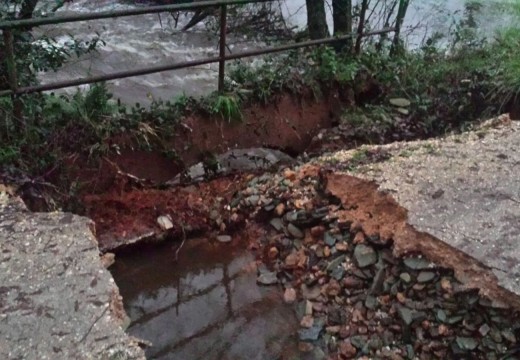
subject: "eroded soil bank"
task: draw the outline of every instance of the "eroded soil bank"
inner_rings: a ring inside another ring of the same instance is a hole
[[[338,123],[342,110],[351,103],[337,93],[341,90],[335,90],[325,99],[316,99],[313,95],[299,96],[288,94],[281,94],[268,104],[252,104],[242,110],[242,120],[227,121],[219,116],[211,117],[198,114],[193,114],[184,118],[172,134],[159,134],[160,141],[150,134],[149,141],[154,142],[159,141],[158,147],[164,149],[151,151],[139,149],[139,145],[129,138],[119,137],[110,141],[109,148],[120,147],[119,154],[112,154],[103,158],[98,162],[90,162],[81,156],[74,156],[69,159],[63,168],[57,169],[53,183],[63,179],[68,183],[75,182],[80,194],[99,194],[110,190],[129,180],[127,175],[131,175],[131,180],[139,179],[148,184],[160,184],[172,179],[185,169],[216,154],[224,153],[230,149],[253,148],[266,148],[279,149],[291,155],[299,154],[307,148],[313,138],[321,129],[328,128]]]

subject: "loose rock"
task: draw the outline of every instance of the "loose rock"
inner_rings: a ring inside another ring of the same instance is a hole
[[[295,289],[293,288],[287,288],[284,293],[284,302],[288,304],[291,304],[295,302],[296,300],[297,294]]]
[[[222,243],[228,243],[232,241],[232,237],[228,235],[219,235],[218,237],[217,235],[217,240]]]
[[[354,257],[359,267],[364,268],[373,265],[377,262],[377,254],[373,248],[364,244],[360,244],[355,247],[354,252]]]

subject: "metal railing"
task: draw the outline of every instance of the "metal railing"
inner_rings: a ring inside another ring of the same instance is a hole
[[[227,6],[251,3],[268,3],[276,0],[213,0],[179,4],[156,6],[123,10],[63,16],[56,16],[22,20],[0,21],[0,30],[2,30],[6,55],[7,74],[9,89],[0,91],[0,96],[13,96],[14,114],[16,118],[21,118],[23,107],[18,95],[20,95],[100,82],[192,67],[219,62],[218,89],[220,93],[224,90],[225,68],[226,61],[285,51],[294,49],[341,42],[357,37],[371,36],[395,31],[394,27],[373,31],[352,33],[337,37],[306,41],[266,48],[259,50],[241,52],[234,54],[226,54]],[[166,12],[183,11],[207,8],[220,7],[220,27],[219,56],[189,61],[173,63],[163,65],[143,67],[132,70],[57,82],[47,84],[18,87],[18,73],[16,67],[13,30],[23,30],[45,25],[114,18]]]

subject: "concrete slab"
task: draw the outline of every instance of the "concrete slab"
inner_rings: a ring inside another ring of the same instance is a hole
[[[391,156],[389,160],[357,167],[349,173],[358,177],[376,181],[380,190],[390,192],[400,205],[409,211],[409,223],[418,230],[428,233],[475,258],[493,271],[502,287],[520,296],[520,122],[512,122],[506,115],[486,123],[475,131],[439,139],[386,145],[339,152],[321,157],[318,162],[328,162],[336,165],[348,162],[372,151],[387,152]]]
[[[65,213],[29,213],[22,202],[0,191],[0,359],[144,359],[143,351],[126,335],[121,326],[125,316],[118,290],[109,272],[101,266],[97,244],[90,229],[91,220]]]

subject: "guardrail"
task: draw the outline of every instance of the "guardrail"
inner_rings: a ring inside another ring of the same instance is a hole
[[[224,89],[225,69],[225,61],[285,51],[294,49],[341,42],[356,37],[361,38],[395,31],[395,28],[386,28],[374,31],[352,33],[337,37],[306,41],[266,48],[259,50],[242,52],[234,54],[226,54],[227,7],[231,5],[238,5],[250,3],[268,3],[276,0],[213,0],[179,4],[156,6],[141,8],[64,16],[56,16],[22,20],[15,20],[0,22],[0,30],[2,30],[6,55],[7,72],[9,89],[0,91],[0,96],[6,96],[10,95],[13,99],[13,116],[21,120],[23,112],[23,105],[19,99],[20,95],[100,82],[192,67],[219,62],[218,89],[221,93]],[[13,30],[20,29],[28,29],[45,25],[123,17],[166,12],[195,10],[212,7],[220,7],[220,25],[219,56],[196,60],[144,67],[132,70],[51,83],[39,85],[18,87],[18,73],[16,67]]]

